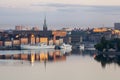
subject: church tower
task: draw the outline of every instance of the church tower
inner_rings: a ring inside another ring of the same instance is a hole
[[[46,19],[46,15],[45,17],[43,27],[43,31],[47,31]]]

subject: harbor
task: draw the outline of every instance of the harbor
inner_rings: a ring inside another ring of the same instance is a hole
[[[63,0],[0,0],[0,80],[120,80],[120,0]]]

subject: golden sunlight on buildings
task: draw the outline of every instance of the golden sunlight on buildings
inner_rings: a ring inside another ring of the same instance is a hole
[[[31,44],[35,44],[35,37],[31,37],[30,40]]]
[[[66,31],[53,31],[52,34],[56,36],[66,36]]]
[[[47,43],[48,42],[48,38],[46,37],[41,37],[40,40],[41,43]]]
[[[58,30],[57,31],[53,31],[52,34],[53,35],[54,35],[53,39],[53,43],[56,44],[56,37],[58,36],[62,37],[66,36],[67,32],[66,31],[62,31]]]
[[[28,44],[28,38],[22,38],[20,39],[21,43],[22,44]]]
[[[114,30],[113,29],[112,34],[120,34],[120,30]]]
[[[105,32],[109,30],[106,28],[95,28],[94,27],[93,32]]]
[[[20,40],[13,40],[13,45],[20,45]]]

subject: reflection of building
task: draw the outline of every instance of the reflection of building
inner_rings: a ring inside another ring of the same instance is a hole
[[[38,53],[40,52],[33,53],[35,52],[31,52],[31,54],[22,54],[24,53],[18,54],[6,54],[0,55],[0,59],[6,59],[19,60],[26,60],[31,62],[32,63],[36,61],[56,61],[54,62],[58,61],[62,61],[66,60],[66,56],[64,54],[60,54],[62,53],[58,50],[56,51],[51,52],[47,53],[49,52],[45,53],[43,52]]]

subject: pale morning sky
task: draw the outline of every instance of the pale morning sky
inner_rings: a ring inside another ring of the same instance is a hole
[[[46,14],[47,18],[47,22],[48,26],[50,29],[56,27],[54,28],[69,27],[102,27],[103,25],[106,27],[112,27],[114,26],[114,22],[120,22],[120,0],[0,0],[0,28],[14,28],[15,25],[19,25],[36,26],[40,26],[42,29],[42,26],[45,14]]]

